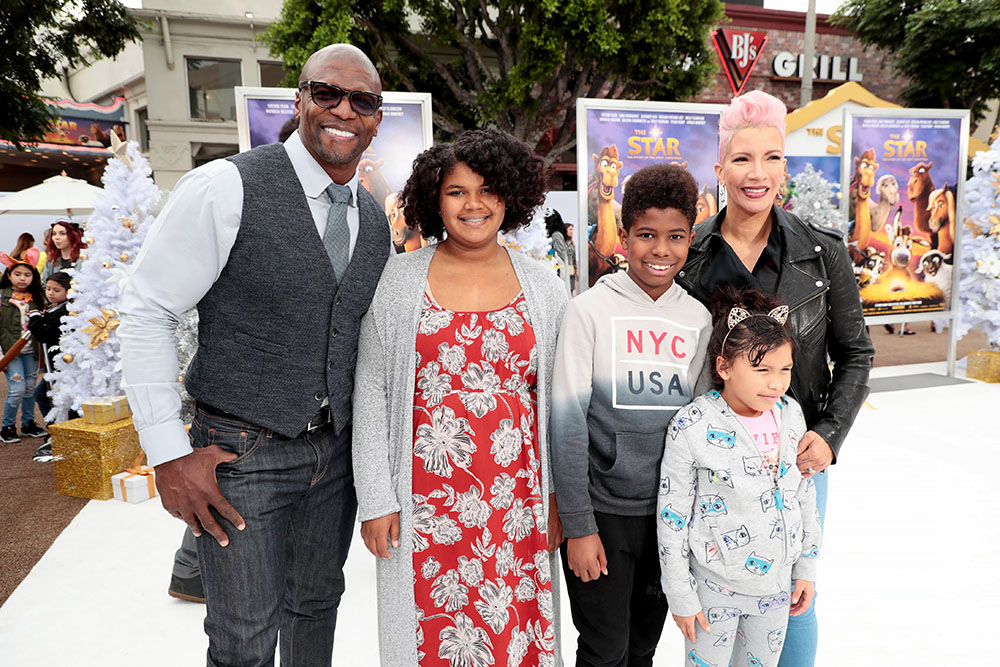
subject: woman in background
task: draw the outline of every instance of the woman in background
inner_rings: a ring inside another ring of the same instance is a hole
[[[50,275],[60,271],[64,272],[75,267],[79,264],[81,250],[87,249],[87,244],[83,242],[83,233],[79,224],[66,219],[61,219],[51,225],[50,236],[46,244],[46,250],[48,254],[48,261],[43,268],[41,277],[43,285]]]

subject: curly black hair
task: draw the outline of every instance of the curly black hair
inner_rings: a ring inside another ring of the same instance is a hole
[[[553,233],[559,232],[565,236],[567,235],[567,225],[563,220],[560,213],[553,209],[545,216],[544,220],[546,227],[547,236],[551,237]]]
[[[495,130],[474,130],[465,132],[453,142],[436,145],[420,154],[414,161],[412,172],[401,193],[407,226],[421,230],[422,237],[444,239],[445,229],[440,214],[440,186],[448,172],[458,163],[464,163],[484,179],[484,183],[505,203],[505,213],[500,232],[513,231],[530,223],[535,208],[543,204],[546,188],[544,163],[528,145],[503,132]]]
[[[766,314],[785,303],[781,300],[755,288],[736,288],[728,284],[722,284],[716,290],[709,304],[713,322],[713,330],[709,340],[706,361],[711,367],[712,384],[715,389],[722,389],[724,382],[717,372],[716,359],[720,356],[731,366],[738,357],[745,355],[751,366],[757,367],[767,353],[787,343],[791,344],[793,363],[797,357],[798,344],[788,327]],[[743,320],[730,330],[728,323],[730,310],[737,306],[746,309],[752,316]]]
[[[651,208],[674,208],[681,212],[689,221],[689,226],[693,226],[697,211],[698,188],[694,179],[688,171],[679,165],[671,164],[658,164],[646,167],[636,172],[629,177],[625,185],[621,209],[622,223],[626,231],[630,229],[635,219]]]

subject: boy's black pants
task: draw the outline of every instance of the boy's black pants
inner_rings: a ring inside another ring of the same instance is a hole
[[[608,562],[608,575],[601,575],[597,580],[585,583],[568,568],[566,543],[560,549],[573,622],[579,633],[576,667],[651,667],[655,650],[667,615],[667,603],[660,584],[661,577],[656,538],[655,516],[621,516],[595,512],[595,518]]]

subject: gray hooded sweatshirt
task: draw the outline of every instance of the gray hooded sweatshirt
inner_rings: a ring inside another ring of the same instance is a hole
[[[626,516],[654,515],[656,508],[659,463],[662,457],[666,428],[677,409],[691,401],[701,388],[708,388],[707,375],[701,377],[712,323],[708,311],[676,283],[655,301],[624,272],[602,276],[593,287],[569,302],[561,326],[554,363],[550,438],[552,445],[553,476],[560,517],[566,537],[581,537],[598,532],[593,511]]]

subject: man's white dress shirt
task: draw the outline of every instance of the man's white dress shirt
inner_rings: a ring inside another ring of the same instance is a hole
[[[243,205],[242,182],[237,168],[230,160],[219,159],[190,171],[180,180],[147,235],[122,296],[120,336],[123,382],[136,428],[149,465],[154,466],[191,453],[192,448],[180,417],[179,370],[174,333],[182,317],[201,300],[219,277],[228,260],[239,229]],[[330,204],[326,189],[333,180],[305,148],[296,130],[283,144],[305,194],[321,241],[325,231]],[[359,220],[357,197],[358,180],[356,173],[347,184],[353,195],[347,214],[352,255],[358,238]]]

